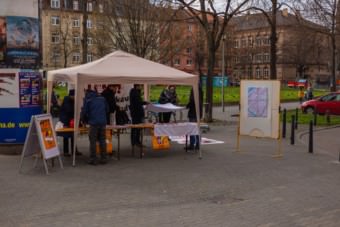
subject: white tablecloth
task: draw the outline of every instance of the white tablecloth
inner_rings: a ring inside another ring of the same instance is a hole
[[[184,123],[179,123],[159,124],[155,124],[154,127],[154,135],[157,136],[176,136],[195,135],[199,135],[199,129],[197,123],[191,122],[186,122]]]
[[[178,106],[171,104],[173,103],[159,104],[151,104],[151,103],[147,105],[146,108],[147,111],[151,111],[157,113],[164,112],[168,112],[177,111],[185,109],[185,107]]]

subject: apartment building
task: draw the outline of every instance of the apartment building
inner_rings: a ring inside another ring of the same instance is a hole
[[[321,81],[329,80],[330,76],[329,65],[329,52],[327,36],[317,32],[315,28],[320,29],[320,26],[303,20],[299,21],[295,15],[290,14],[286,9],[277,13],[277,78],[283,81],[294,80],[300,78],[305,78],[312,81]],[[233,46],[230,51],[232,62],[228,64],[232,79],[234,80],[247,79],[270,79],[270,28],[268,23],[263,14],[249,14],[244,16],[233,18],[234,29]]]
[[[99,57],[97,54],[97,49],[94,43],[94,37],[97,30],[100,19],[100,14],[104,12],[104,5],[103,1],[67,0],[43,0],[41,8],[42,40],[43,52],[42,50],[43,66],[44,70],[47,70],[78,65],[82,63],[92,61]],[[86,42],[86,57],[84,54],[84,47],[83,42]]]

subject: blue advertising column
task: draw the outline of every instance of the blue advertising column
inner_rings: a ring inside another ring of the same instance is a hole
[[[19,71],[2,69],[0,72],[0,144],[23,144],[25,140],[31,117],[33,115],[42,113],[42,77],[39,72],[27,71]]]

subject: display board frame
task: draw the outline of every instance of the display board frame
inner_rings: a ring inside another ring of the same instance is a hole
[[[60,166],[63,170],[63,165],[60,154],[55,131],[53,125],[52,118],[50,114],[41,114],[39,115],[33,115],[31,118],[30,124],[22,152],[20,165],[19,172],[21,172],[23,161],[25,157],[29,157],[35,155],[36,159],[34,165],[35,167],[39,157],[41,157],[43,161],[46,173],[49,174],[47,164],[48,159],[58,158]]]
[[[278,80],[241,80],[240,93],[240,106],[239,123],[237,139],[237,151],[240,151],[240,136],[250,136],[258,138],[270,138],[278,141],[278,153],[275,157],[282,157],[281,148],[280,121],[280,92],[281,82]]]

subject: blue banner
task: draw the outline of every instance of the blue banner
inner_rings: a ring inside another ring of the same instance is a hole
[[[43,109],[39,106],[40,107],[15,108],[0,108],[0,143],[6,144],[23,144],[25,141],[26,135],[30,124],[30,120],[32,115],[41,114]]]

